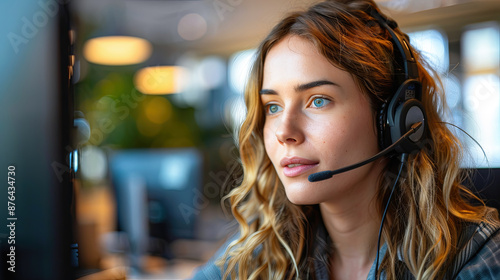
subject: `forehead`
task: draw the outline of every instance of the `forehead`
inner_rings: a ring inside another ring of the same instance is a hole
[[[340,69],[332,64],[326,57],[321,54],[313,43],[306,39],[295,35],[289,35],[281,40],[269,50],[264,62],[263,75],[263,88],[281,83],[285,80],[289,81],[293,81],[297,83],[306,83],[313,80],[324,79],[352,79],[351,75],[347,72]]]
[[[321,55],[316,47],[313,43],[306,39],[296,35],[288,35],[279,41],[269,50],[264,63],[264,66],[271,64],[277,60],[281,63],[284,61],[290,61],[290,63],[299,62],[302,60],[307,59],[321,60],[328,61],[323,55]]]

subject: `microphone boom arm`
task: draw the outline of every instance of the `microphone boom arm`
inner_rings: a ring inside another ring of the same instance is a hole
[[[387,154],[396,148],[399,143],[410,136],[418,130],[422,126],[423,122],[418,122],[413,124],[409,130],[405,134],[392,144],[382,151],[370,158],[364,161],[335,170],[331,171],[324,171],[316,173],[309,175],[308,180],[311,182],[315,182],[324,180],[330,178],[334,175],[352,170],[374,161]]]

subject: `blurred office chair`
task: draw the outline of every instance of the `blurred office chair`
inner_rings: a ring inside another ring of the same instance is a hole
[[[472,170],[471,182],[465,183],[477,194],[485,201],[486,205],[496,208],[500,211],[500,168],[478,168]]]

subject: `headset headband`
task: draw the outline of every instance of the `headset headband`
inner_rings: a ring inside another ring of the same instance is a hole
[[[381,26],[385,28],[389,33],[391,37],[393,44],[401,57],[400,61],[397,62],[400,63],[399,67],[395,67],[395,75],[399,84],[406,80],[413,79],[418,79],[418,70],[416,61],[410,48],[409,43],[406,38],[403,37],[396,34],[393,29],[398,27],[397,23],[393,20],[387,17],[380,14],[376,9],[372,7],[369,14],[377,20]]]

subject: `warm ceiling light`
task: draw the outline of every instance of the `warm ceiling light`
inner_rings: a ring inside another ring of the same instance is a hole
[[[125,36],[109,36],[105,37],[100,37],[91,39],[86,42],[83,51],[84,57],[90,62],[98,64],[111,65],[124,65],[137,64],[143,62],[148,59],[152,52],[152,45],[146,40],[141,38]]]
[[[135,87],[141,92],[145,94],[163,94],[180,93],[186,76],[186,72],[184,68],[177,66],[157,66],[153,67],[147,67],[140,70],[135,74],[134,81]]]

